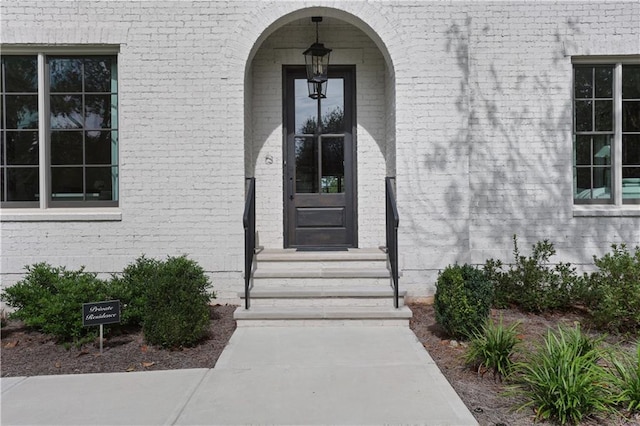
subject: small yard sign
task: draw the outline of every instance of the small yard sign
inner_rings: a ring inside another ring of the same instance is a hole
[[[83,326],[90,326],[103,324],[120,323],[120,300],[113,300],[111,301],[88,303],[83,304]]]
[[[107,301],[88,303],[83,304],[83,326],[91,326],[100,325],[100,353],[102,353],[103,347],[103,328],[104,324],[120,323],[120,300],[110,300],[112,301]]]

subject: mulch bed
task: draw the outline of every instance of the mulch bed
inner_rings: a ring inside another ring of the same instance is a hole
[[[67,349],[42,333],[26,329],[20,322],[10,321],[1,331],[1,377],[65,374],[123,372],[194,368],[212,368],[223,350],[236,327],[233,312],[237,306],[229,305],[211,306],[211,326],[209,336],[194,347],[169,350],[145,344],[141,330],[124,330],[121,334],[110,336],[105,340],[102,356],[99,350],[99,342]],[[530,409],[515,413],[512,408],[515,401],[501,394],[506,388],[490,374],[481,375],[464,365],[463,358],[466,344],[448,339],[436,322],[433,305],[410,304],[414,316],[409,325],[445,376],[481,425],[502,426],[527,426],[533,423],[534,416]],[[576,322],[583,322],[583,317],[579,312],[558,314],[540,315],[525,314],[513,309],[492,310],[491,316],[495,319],[502,317],[505,325],[520,320],[523,344],[531,344],[545,334],[549,327],[556,328],[560,323],[572,326]],[[636,415],[631,418],[588,418],[582,425],[606,425],[627,426],[640,424],[640,416]],[[627,343],[627,347],[631,348],[633,344]]]
[[[217,305],[211,307],[211,323],[209,336],[195,347],[168,350],[145,344],[141,329],[123,329],[122,333],[104,339],[102,355],[99,349],[99,340],[93,343],[67,349],[48,336],[38,332],[29,330],[18,321],[9,321],[8,325],[2,328],[1,369],[1,377],[65,374],[124,372],[195,368],[212,368],[223,350],[236,327],[233,312],[237,306],[229,305]]]

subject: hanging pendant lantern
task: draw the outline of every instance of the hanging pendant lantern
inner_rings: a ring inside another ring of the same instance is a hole
[[[312,22],[316,23],[316,42],[311,45],[308,49],[304,51],[307,78],[309,93],[309,97],[316,99],[326,97],[326,90],[327,86],[329,61],[331,49],[325,48],[324,44],[318,42],[318,24],[322,21],[322,17],[312,17]]]

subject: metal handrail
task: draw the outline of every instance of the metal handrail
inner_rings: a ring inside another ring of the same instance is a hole
[[[252,273],[253,263],[256,245],[256,240],[255,236],[256,232],[255,207],[255,178],[246,178],[247,188],[245,206],[243,217],[243,221],[245,242],[245,309],[249,309],[250,305],[250,288]]]
[[[397,233],[399,222],[395,190],[395,177],[385,177],[386,215],[386,245],[391,273],[392,284],[394,292],[394,304],[395,308],[399,308],[399,282],[398,255],[398,244]]]

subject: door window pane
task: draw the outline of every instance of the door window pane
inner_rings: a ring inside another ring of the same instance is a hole
[[[296,170],[295,193],[318,193],[318,156],[316,139],[313,137],[295,137],[295,162]]]
[[[323,129],[322,132],[328,134],[344,133],[344,79],[328,79],[327,97],[321,101],[321,108]]]
[[[309,99],[306,79],[295,79],[294,85],[295,97],[295,134],[314,134],[316,131],[317,105],[317,101],[310,98]]]
[[[345,192],[344,169],[344,137],[326,137],[321,139],[322,155],[322,193],[341,193]]]

